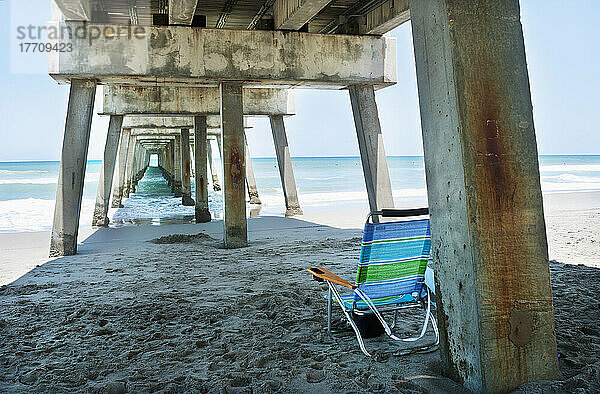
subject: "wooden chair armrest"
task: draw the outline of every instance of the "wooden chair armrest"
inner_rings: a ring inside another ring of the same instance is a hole
[[[324,268],[320,267],[313,267],[308,269],[308,272],[314,276],[316,280],[324,280],[349,288],[353,290],[358,287],[354,285]]]

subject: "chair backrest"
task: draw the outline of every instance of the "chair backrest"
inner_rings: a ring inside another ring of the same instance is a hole
[[[361,252],[358,267],[356,283],[363,292],[373,300],[389,297],[391,298],[414,293],[420,293],[424,280],[424,276],[431,249],[431,236],[429,219],[422,219],[418,220],[381,223],[366,223],[364,230]],[[354,298],[359,301],[358,295]]]

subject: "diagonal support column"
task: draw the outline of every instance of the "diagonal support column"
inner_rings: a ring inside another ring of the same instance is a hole
[[[119,153],[118,164],[117,179],[115,183],[114,181],[112,208],[121,208],[124,206],[121,204],[125,185],[126,173],[126,164],[127,160],[128,146],[130,138],[131,129],[123,129],[121,133],[119,145]]]
[[[410,5],[419,95],[428,196],[431,215],[432,253],[436,277],[436,290],[440,335],[440,350],[444,372],[474,392],[510,392],[525,382],[558,378],[558,364],[546,236],[536,141],[528,74],[518,1],[481,0],[476,2],[441,0],[411,0]]]
[[[245,135],[243,118],[242,87],[241,83],[233,82],[223,82],[221,86],[221,114],[223,146],[222,151],[224,174],[223,190],[224,204],[224,244],[226,248],[237,248],[247,246],[247,223],[245,193]]]
[[[123,122],[123,116],[115,115],[110,117],[108,132],[105,145],[104,156],[98,184],[97,196],[92,223],[92,226],[108,226],[109,222],[107,215],[109,207],[110,196],[110,192],[112,188],[120,136]]]
[[[249,148],[247,142],[247,138],[244,134],[245,153],[246,163],[246,182],[248,193],[249,199],[249,203],[258,205],[262,204],[261,200],[260,200],[257,186],[251,159]]]
[[[72,80],[70,90],[64,134],[60,168],[59,173],[52,233],[50,247],[50,257],[73,255],[77,253],[77,239],[88,149],[96,89],[96,82],[88,80]]]
[[[216,163],[214,161],[212,145],[211,141],[207,141],[207,147],[208,163],[209,165],[212,178],[213,188],[214,191],[220,191],[221,189],[221,185],[219,181]]]
[[[377,211],[383,208],[393,208],[394,204],[390,179],[377,107],[373,85],[355,85],[349,87],[349,92],[354,118],[366,187],[371,211]]]
[[[288,143],[283,116],[271,116],[270,119],[275,149],[279,170],[286,206],[286,216],[302,215],[303,213],[299,203],[298,195]]]
[[[206,116],[196,116],[194,119],[195,132],[194,130],[195,170],[195,215],[196,223],[203,223],[211,221],[211,215],[209,210],[208,191],[207,156],[207,121]]]
[[[189,129],[181,129],[181,146],[180,150],[181,156],[182,169],[181,173],[182,177],[181,179],[182,183],[182,205],[187,206],[194,206],[195,202],[191,196],[191,169],[190,150]]]

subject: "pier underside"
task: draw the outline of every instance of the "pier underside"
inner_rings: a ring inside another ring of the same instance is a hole
[[[69,83],[70,90],[51,244],[52,256],[75,254],[83,185],[96,86],[105,84],[102,114],[111,116],[98,201],[98,224],[105,224],[114,167],[118,174],[114,189],[114,205],[134,192],[149,163],[150,154],[157,154],[163,175],[183,204],[195,204],[198,222],[208,220],[206,200],[208,173],[216,153],[206,141],[215,134],[222,162],[224,207],[222,246],[239,249],[248,245],[245,190],[256,203],[259,199],[247,149],[245,116],[269,116],[288,215],[301,213],[283,117],[295,114],[293,88],[348,89],[371,211],[394,206],[375,91],[394,85],[397,73],[395,39],[381,35],[411,18],[431,221],[433,267],[435,271],[442,363],[445,373],[474,392],[507,392],[528,381],[557,378],[558,368],[546,238],[529,83],[518,1],[414,0],[361,1],[277,0],[255,2],[175,0],[154,2],[107,0],[54,0],[56,18],[47,26],[61,32],[51,43],[68,45],[73,51],[49,53],[49,74],[60,83]],[[191,171],[195,172],[197,199],[191,202]]]

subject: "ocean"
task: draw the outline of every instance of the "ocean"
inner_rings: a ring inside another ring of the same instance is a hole
[[[0,162],[0,232],[47,231],[51,230],[58,173],[59,162]],[[367,197],[359,157],[301,157],[292,159],[302,208],[306,212],[325,210],[363,209],[368,212]],[[157,168],[151,168],[140,183],[137,193],[124,202],[125,208],[109,210],[115,226],[139,223],[159,224],[172,222],[193,221],[193,207],[180,206],[180,199],[172,197],[170,191]],[[600,191],[600,155],[544,155],[539,158],[543,193],[556,193],[580,191]],[[427,204],[423,157],[417,156],[388,156],[388,163],[396,207],[413,207]],[[252,162],[262,204],[260,211],[253,206],[250,215],[283,215],[285,207],[276,160],[272,158],[253,158]],[[80,226],[90,226],[102,161],[90,160],[87,166]],[[210,190],[210,208],[213,213],[222,211],[222,195]]]

